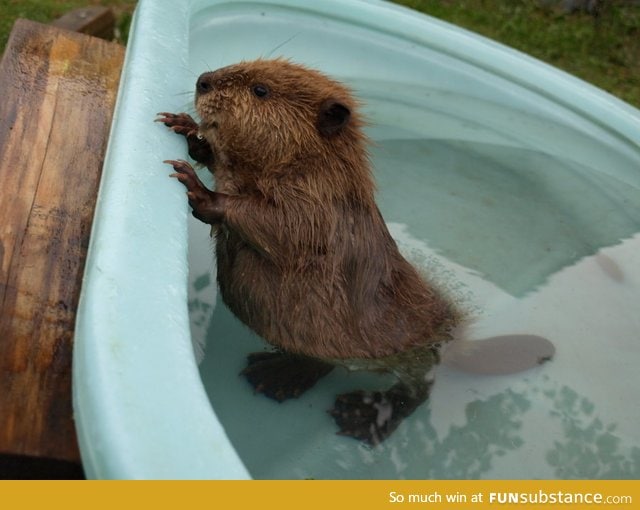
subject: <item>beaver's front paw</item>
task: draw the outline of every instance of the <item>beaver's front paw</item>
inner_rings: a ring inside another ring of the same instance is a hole
[[[329,373],[335,367],[328,363],[308,357],[278,351],[276,352],[259,352],[250,354],[247,358],[247,366],[241,373],[255,389],[255,391],[280,402],[292,398],[296,398],[309,389],[321,378]]]
[[[189,115],[185,113],[181,113],[175,114],[167,112],[160,112],[157,119],[154,121],[163,123],[173,131],[186,137],[189,136],[197,136],[198,128],[198,123]]]
[[[413,396],[411,391],[405,385],[399,384],[386,391],[356,391],[339,395],[336,399],[334,406],[329,412],[340,429],[337,434],[355,438],[371,445],[377,445],[391,435],[404,418],[408,416],[425,400],[426,396]]]
[[[185,113],[181,113],[175,114],[167,112],[159,112],[156,121],[162,123],[176,133],[184,136],[187,139],[189,155],[196,161],[210,167],[214,162],[214,156],[210,144],[198,133],[199,125],[191,116]]]
[[[177,179],[184,184],[187,189],[187,195],[192,211],[193,216],[205,223],[212,225],[219,222],[224,218],[225,206],[227,196],[207,189],[201,181],[190,164],[183,160],[166,160],[165,163],[172,165],[175,171],[171,176]]]

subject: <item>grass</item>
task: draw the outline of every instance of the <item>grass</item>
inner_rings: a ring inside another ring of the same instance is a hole
[[[397,4],[402,4],[494,39],[554,65],[600,87],[640,108],[640,4],[631,0],[601,0],[602,9],[597,16],[584,12],[567,13],[559,6],[561,0],[395,0]],[[0,0],[0,52],[4,48],[13,22],[19,16],[46,23],[72,9],[92,4],[112,6],[118,17],[118,41],[125,43],[131,14],[136,2],[132,0]]]
[[[136,0],[0,0],[0,54],[4,49],[14,22],[18,18],[25,18],[44,23],[48,23],[74,9],[95,5],[111,6],[117,18],[116,40],[121,43],[126,43],[131,16],[136,3]]]
[[[640,108],[640,3],[627,0],[601,0],[602,8],[598,15],[581,12],[568,13],[559,6],[561,2],[548,0],[395,0],[400,4],[416,9],[494,39],[567,71],[610,92],[635,106]]]

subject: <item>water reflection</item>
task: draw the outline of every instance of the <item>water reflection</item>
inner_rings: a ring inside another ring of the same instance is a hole
[[[373,151],[380,193],[380,207],[387,220],[403,219],[415,237],[428,240],[430,247],[446,259],[477,272],[509,294],[519,297],[544,283],[549,276],[605,247],[614,245],[640,231],[640,187],[629,182],[562,158],[527,149],[447,140],[390,139],[380,143]],[[621,277],[614,265],[601,261],[613,278]],[[616,161],[622,176],[629,162]],[[402,172],[392,172],[387,169],[397,167],[397,161],[402,161]]]
[[[549,415],[555,420],[559,420],[562,424],[563,436],[554,440],[554,446],[546,453],[546,460],[554,469],[556,478],[628,479],[640,479],[640,448],[636,446],[628,447],[616,434],[617,424],[604,421],[600,416],[593,402],[566,385],[560,387],[548,389],[543,394],[553,402],[553,408]]]
[[[464,411],[465,421],[462,425],[452,425],[445,436],[440,440],[431,423],[431,411],[427,412],[426,420],[418,423],[414,421],[411,425],[415,432],[415,439],[406,442],[402,456],[408,460],[407,469],[397,474],[405,478],[477,479],[487,477],[491,470],[495,458],[513,453],[520,449],[525,442],[522,433],[522,424],[531,403],[524,395],[511,390],[507,390],[483,400],[476,400],[467,404]]]

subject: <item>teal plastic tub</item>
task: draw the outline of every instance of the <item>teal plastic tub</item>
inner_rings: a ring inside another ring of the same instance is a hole
[[[83,463],[88,478],[636,478],[640,477],[640,408],[637,391],[640,339],[640,112],[612,96],[554,68],[474,34],[389,3],[360,0],[193,1],[141,0],[135,13],[101,185],[76,328],[73,380],[75,416]],[[411,260],[445,284],[475,315],[471,339],[505,335],[533,335],[549,339],[557,349],[555,359],[523,373],[485,377],[440,366],[430,400],[407,419],[389,440],[374,449],[337,435],[328,410],[337,391],[381,384],[374,376],[336,371],[299,399],[279,404],[255,394],[239,375],[247,353],[265,346],[216,301],[214,262],[208,228],[191,219],[182,185],[170,178],[164,159],[186,158],[186,144],[153,119],[158,111],[193,111],[192,94],[198,74],[241,60],[282,56],[321,70],[349,84],[361,99],[368,120],[380,207],[399,246]]]

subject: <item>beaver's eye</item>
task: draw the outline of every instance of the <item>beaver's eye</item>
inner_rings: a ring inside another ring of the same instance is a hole
[[[254,95],[260,98],[264,98],[268,96],[269,92],[269,90],[265,85],[257,84],[252,87],[252,92],[253,90]]]

